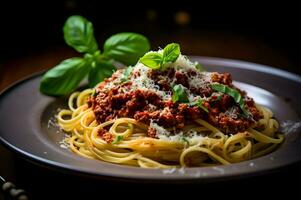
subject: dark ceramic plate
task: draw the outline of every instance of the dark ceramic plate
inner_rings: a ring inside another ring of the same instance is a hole
[[[224,166],[197,168],[184,168],[163,170],[157,169],[144,169],[133,167],[125,166],[87,159],[74,154],[67,149],[62,148],[60,142],[63,137],[63,133],[51,122],[58,109],[66,106],[66,99],[43,96],[39,92],[39,84],[41,75],[36,75],[15,84],[3,92],[0,97],[0,139],[5,145],[25,158],[35,162],[55,169],[66,170],[72,173],[84,175],[88,175],[99,178],[106,178],[122,180],[167,181],[199,181],[206,182],[261,174],[301,161],[301,144],[300,131],[295,130],[300,124],[299,120],[301,112],[301,77],[281,70],[261,65],[245,62],[215,58],[197,57],[191,57],[192,59],[201,63],[210,71],[227,72],[231,72],[236,85],[244,90],[260,104],[264,105],[272,109],[276,116],[282,124],[286,121],[286,139],[283,145],[279,149],[272,153],[256,159],[235,164]]]

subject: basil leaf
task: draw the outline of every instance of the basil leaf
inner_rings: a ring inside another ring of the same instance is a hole
[[[212,89],[217,91],[220,92],[227,94],[232,97],[237,104],[238,104],[245,115],[248,116],[250,115],[248,111],[245,109],[245,105],[242,97],[238,91],[225,85],[219,84],[212,84],[211,87]]]
[[[105,55],[118,61],[124,63],[122,64],[130,65],[135,64],[139,59],[142,56],[147,52],[149,51],[150,47],[150,46],[149,42],[147,38],[140,34],[134,33],[120,33],[112,36],[105,41],[104,48],[104,55]]]
[[[119,135],[114,139],[115,140],[111,143],[114,144],[116,144],[123,140],[123,136]]]
[[[180,54],[180,48],[179,44],[173,43],[171,43],[166,46],[163,51],[163,54],[158,52],[150,52],[145,54],[139,61],[146,66],[152,69],[159,69],[163,71],[168,67],[167,63],[175,62],[179,56]]]
[[[180,54],[180,48],[179,44],[175,43],[170,43],[172,44],[169,44],[164,48],[163,53],[164,64],[172,62],[175,62],[179,56]]]
[[[54,95],[58,96],[61,95],[65,95],[74,91],[83,78],[86,76],[90,68],[87,66],[85,60],[81,58],[75,57],[76,58],[72,58],[65,60],[58,65],[47,72],[42,78],[40,86],[40,91],[45,94],[50,95]]]
[[[63,28],[64,36],[64,38],[67,44],[75,49],[79,52],[84,53],[89,53],[93,54],[94,52],[98,50],[98,46],[94,36],[93,24],[86,19],[84,17],[75,15],[68,18]]]
[[[125,69],[124,70],[124,71],[120,80],[122,83],[125,82],[127,82],[132,71],[133,71],[133,67],[130,66]]]
[[[94,65],[92,64],[91,70],[90,70],[88,78],[89,84],[88,82],[89,87],[95,87],[95,86],[106,78],[110,77],[116,69],[116,67],[109,61],[98,61],[94,63]]]
[[[197,63],[196,62],[195,68],[197,69],[201,72],[206,71],[201,64]]]
[[[178,102],[185,103],[189,102],[189,100],[183,86],[180,83],[179,85],[175,85],[173,88],[173,93],[172,98],[173,102]]]
[[[199,100],[189,103],[190,106],[196,106],[196,105],[200,108],[204,110],[205,112],[209,113],[208,109],[204,106],[203,105],[203,100],[201,99],[197,99]]]
[[[139,61],[146,66],[152,69],[160,69],[163,61],[163,57],[160,53],[154,52],[150,52],[146,54],[139,60]]]

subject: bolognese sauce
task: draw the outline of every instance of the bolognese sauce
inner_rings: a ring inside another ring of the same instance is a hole
[[[129,117],[149,125],[153,122],[166,129],[173,129],[175,133],[194,120],[200,118],[217,127],[227,134],[232,134],[245,131],[257,121],[262,118],[262,115],[256,107],[253,99],[247,96],[245,92],[240,90],[233,85],[230,73],[202,72],[192,68],[171,68],[164,71],[152,70],[141,65],[133,69],[127,80],[121,79],[124,72],[123,68],[117,71],[109,78],[104,81],[96,88],[95,93],[88,101],[88,105],[93,109],[97,122],[100,123],[117,118]],[[251,114],[245,117],[240,107],[230,95],[214,91],[209,85],[215,83],[217,83],[225,85],[238,91],[244,100],[246,110]],[[173,93],[172,89],[174,85],[180,85],[184,88],[190,102],[201,97],[201,105],[194,105],[187,102],[174,102],[171,97]],[[155,128],[149,127],[148,132],[148,136],[154,138],[158,137]],[[113,139],[101,130],[99,134],[109,142]]]

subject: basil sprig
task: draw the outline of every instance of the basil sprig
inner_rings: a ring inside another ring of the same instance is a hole
[[[166,64],[172,63],[176,61],[180,54],[180,48],[179,44],[175,43],[170,43],[172,44],[168,44],[163,50],[163,54],[162,52],[150,52],[145,54],[139,61],[146,66],[152,69],[156,69],[164,71],[167,67],[168,65]]]
[[[183,86],[180,84],[176,85],[175,85],[172,90],[173,92],[172,96],[172,100],[173,102],[188,103],[189,101],[189,100]]]
[[[130,64],[135,64],[142,55],[149,51],[150,46],[148,40],[142,35],[135,33],[119,33],[112,36],[105,41],[104,46],[104,51],[103,53],[99,50],[98,45],[94,36],[93,24],[85,18],[77,15],[68,18],[63,28],[65,42],[77,51],[84,54],[83,58],[79,58],[79,57],[67,59],[48,71],[42,78],[40,85],[40,91],[47,95],[59,96],[68,94],[75,90],[81,81],[88,75],[89,86],[93,87],[106,78],[111,76],[116,69],[112,62],[117,61],[127,65]]]
[[[249,116],[251,114],[246,110],[244,101],[240,93],[236,90],[225,85],[217,83],[213,84],[211,84],[211,88],[216,91],[226,94],[232,97],[234,100],[239,106],[243,112],[243,113],[245,116]]]

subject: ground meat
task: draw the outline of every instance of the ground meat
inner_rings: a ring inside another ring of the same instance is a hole
[[[226,116],[221,116],[215,117],[212,115],[210,115],[210,122],[218,127],[224,132],[230,134],[234,134],[238,132],[241,132],[247,129],[252,123],[251,121],[239,119],[234,119],[230,117]]]
[[[215,96],[209,100],[209,104],[210,104],[209,108],[215,108],[216,111],[214,112],[225,112],[231,105],[235,104],[234,100],[229,95],[225,94],[223,94],[222,96],[221,94],[220,100],[217,100],[217,98],[219,97]]]
[[[175,79],[176,79],[175,83],[177,84],[181,84],[187,88],[189,88],[188,77],[188,76],[180,72],[176,72],[175,75]]]
[[[252,118],[256,121],[261,120],[259,119],[263,118],[263,114],[257,109],[254,101],[252,98],[247,97],[245,100],[245,103],[248,110],[252,115]]]
[[[192,88],[190,89],[193,93],[202,97],[210,97],[214,91],[208,86],[206,86],[202,88]]]
[[[185,74],[172,69],[164,71],[154,70],[147,75],[159,86],[160,90],[172,92],[171,84],[181,84],[190,90],[193,95],[197,95],[208,98],[202,102],[202,107],[185,103],[174,102],[171,100],[164,100],[151,90],[140,89],[130,90],[132,83],[128,82],[116,85],[109,89],[105,89],[106,84],[108,84],[119,76],[121,71],[115,72],[112,77],[101,83],[96,91],[96,96],[88,98],[88,106],[92,108],[98,123],[102,123],[109,120],[122,117],[129,117],[149,125],[152,121],[165,128],[173,128],[180,129],[195,119],[202,118],[220,129],[227,134],[233,134],[239,132],[244,131],[257,121],[262,118],[262,115],[256,107],[253,99],[247,97],[245,92],[239,90],[232,85],[231,75],[227,73],[222,74],[218,73],[211,73],[211,81],[220,83],[236,89],[241,93],[245,100],[246,109],[250,113],[249,117],[243,116],[243,112],[230,95],[224,94],[220,97],[214,94],[210,86],[205,84],[203,88],[190,88],[188,80],[190,76],[195,76],[197,72],[193,71],[189,71]],[[100,129],[99,134],[106,142],[112,142],[113,138],[106,130]],[[156,129],[149,128],[148,133],[149,137],[157,137]],[[134,78],[140,75],[138,72],[131,74]]]
[[[93,109],[98,123],[102,123],[108,120],[113,119],[117,117],[131,117],[135,119],[140,122],[148,124],[153,120],[161,126],[168,128],[170,127],[183,128],[187,120],[195,119],[200,117],[203,111],[196,106],[191,107],[186,104],[181,104],[175,103],[171,101],[161,101],[160,97],[153,92],[141,90],[137,90],[133,92],[125,93],[119,93],[115,92],[119,89],[115,88],[107,92],[99,92],[95,98],[90,98],[89,104]],[[154,111],[150,109],[149,104],[151,104],[159,109]],[[151,129],[149,132],[150,136],[153,136]]]
[[[229,73],[223,73],[223,74],[215,72],[215,74],[214,72],[211,76],[211,80],[214,82],[217,82],[225,85],[232,86],[232,81],[231,74]]]
[[[157,135],[157,133],[155,129],[153,128],[149,128],[148,131],[148,136],[152,138],[158,138]]]
[[[156,106],[160,107],[161,101],[159,97],[154,93],[149,91],[137,90],[133,92],[125,93],[118,93],[118,86],[106,92],[104,91],[98,93],[95,99],[90,99],[88,104],[93,108],[96,118],[96,120],[100,123],[113,119],[117,117],[134,117],[136,112],[145,110],[148,104],[152,104]]]
[[[171,90],[170,81],[173,80],[175,73],[174,69],[169,69],[171,70],[164,71],[156,70],[152,71],[149,73],[149,77],[158,85],[160,90],[166,91],[170,91]]]
[[[210,123],[218,127],[219,129],[228,134],[233,134],[244,131],[250,127],[256,121],[262,118],[262,115],[256,107],[253,99],[249,98],[245,101],[247,105],[245,105],[251,116],[248,117],[244,116],[241,110],[235,103],[233,99],[228,95],[224,94],[219,101],[215,100],[218,98],[213,98],[206,104],[208,109],[209,109],[208,120]]]
[[[99,129],[98,131],[98,135],[105,141],[108,143],[111,143],[113,140],[113,135],[110,133],[105,129]]]

